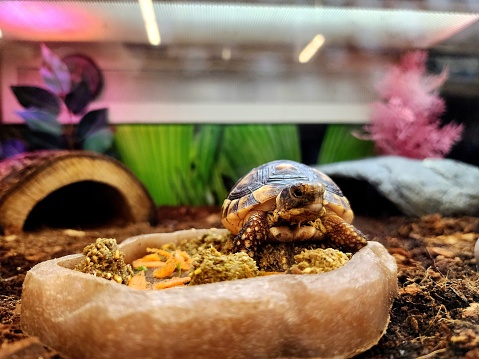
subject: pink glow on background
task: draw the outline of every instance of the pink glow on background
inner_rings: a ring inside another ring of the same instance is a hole
[[[59,41],[86,40],[92,37],[99,27],[97,19],[92,15],[77,7],[73,4],[63,4],[48,2],[18,1],[13,2],[7,1],[6,2],[0,1],[0,27],[3,32],[4,38],[8,38],[24,40]]]

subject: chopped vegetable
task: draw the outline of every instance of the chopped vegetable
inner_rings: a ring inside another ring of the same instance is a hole
[[[177,262],[180,266],[181,270],[185,270],[186,271],[190,269],[192,261],[191,258],[186,252],[177,250],[176,249],[174,257]]]
[[[271,243],[264,246],[261,258],[258,264],[245,253],[231,253],[231,240],[230,236],[212,234],[174,243],[163,244],[160,248],[147,248],[145,256],[132,261],[133,268],[124,262],[124,254],[120,251],[115,239],[100,238],[94,243],[84,248],[85,260],[77,265],[76,269],[91,274],[125,284],[132,288],[142,290],[158,290],[188,285],[194,285],[284,273],[303,274],[312,274],[321,273],[336,269],[347,263],[351,256],[331,248],[303,248],[292,243],[273,245]]]
[[[284,272],[270,271],[260,271],[258,274],[258,276],[267,276],[280,274],[284,274]]]
[[[165,265],[166,262],[162,261],[145,261],[141,258],[134,261],[132,263],[133,268],[145,267],[148,268],[157,268],[162,266]]]
[[[177,268],[177,263],[178,263],[175,258],[176,257],[171,256],[166,262],[165,265],[162,266],[158,268],[153,271],[153,277],[158,278],[165,278],[169,277],[174,273]]]
[[[155,253],[148,254],[142,257],[141,260],[146,262],[153,261],[151,262],[157,261],[161,261],[161,259],[158,253],[155,252]]]
[[[146,271],[147,269],[147,267],[143,266],[139,266],[135,268],[134,267],[134,272],[142,271]]]
[[[191,278],[189,277],[175,277],[165,281],[158,282],[154,285],[155,289],[164,289],[178,286],[182,286],[190,282]]]
[[[128,283],[128,286],[135,289],[145,290],[150,288],[151,287],[150,283],[147,282],[146,277],[145,271],[140,271],[132,277],[130,279]]]
[[[147,248],[147,252],[149,252],[154,253],[154,254],[163,256],[167,258],[171,257],[172,255],[171,253],[163,249],[155,248]]]

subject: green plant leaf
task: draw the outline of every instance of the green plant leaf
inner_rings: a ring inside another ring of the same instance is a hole
[[[113,139],[113,133],[110,128],[106,127],[94,132],[86,137],[83,142],[83,149],[86,150],[102,153],[106,152],[112,145]]]
[[[188,204],[200,205],[205,204],[214,204],[217,200],[217,194],[213,187],[214,168],[217,163],[220,151],[225,126],[218,124],[199,124],[194,126],[193,137],[191,141],[190,167],[188,172],[178,174],[179,180],[174,184],[178,184],[176,191],[178,194],[178,198],[182,198],[182,202]]]
[[[35,108],[49,112],[57,116],[60,112],[60,99],[55,95],[49,91],[39,87],[33,86],[11,86],[11,89],[20,104],[25,108]]]
[[[66,64],[62,61],[60,57],[50,50],[43,42],[41,45],[41,51],[43,62],[40,72],[44,82],[51,91],[59,96],[63,97],[71,91],[71,75]]]
[[[38,109],[32,108],[25,110],[16,112],[26,123],[29,128],[33,131],[37,132],[41,132],[56,136],[60,136],[62,133],[62,129],[61,125],[57,120],[55,115],[49,112]]]
[[[74,113],[74,114],[78,114],[82,112],[88,105],[92,99],[92,95],[87,82],[83,78],[83,80],[79,82],[71,92],[66,95],[65,99],[65,103],[68,109]]]
[[[239,124],[237,125],[230,125],[225,129],[225,133],[219,160],[218,169],[221,177],[226,181],[225,186],[229,190],[239,178],[257,166],[273,160],[284,159],[288,159],[298,161],[301,159],[298,126],[291,124]]]
[[[197,125],[187,124],[136,124],[116,126],[115,137],[115,144],[121,159],[147,187],[157,205],[202,204],[222,203],[232,185],[239,177],[258,165],[274,159],[300,159],[299,137],[296,125],[228,125],[206,124]],[[225,188],[224,177],[232,183]]]
[[[318,157],[317,164],[324,164],[368,157],[374,155],[374,142],[370,141],[361,140],[353,136],[353,132],[357,127],[357,126],[345,124],[338,124],[334,125],[330,124],[327,128],[324,137]]]
[[[104,109],[92,110],[85,114],[81,119],[77,127],[76,132],[76,138],[80,141],[84,140],[88,137],[92,136],[96,132],[108,128],[108,111],[105,107]]]
[[[195,126],[194,141],[194,145],[192,149],[191,159],[192,163],[197,170],[202,179],[208,180],[211,177],[213,168],[217,162],[221,147],[220,145],[223,138],[225,126],[218,124],[200,124]]]
[[[172,205],[185,204],[184,199],[183,179],[188,177],[190,170],[190,157],[193,138],[193,124],[188,124],[131,124],[115,126],[115,144],[122,160],[147,187],[157,205]]]

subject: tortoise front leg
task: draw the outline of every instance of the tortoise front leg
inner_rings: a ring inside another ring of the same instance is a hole
[[[268,238],[269,228],[266,214],[263,212],[257,211],[259,212],[254,212],[234,239],[233,252],[244,252],[253,258],[259,244],[264,241]]]
[[[346,222],[340,217],[333,213],[326,213],[323,217],[312,223],[314,227],[318,229],[319,232],[327,233],[329,238],[341,248],[348,251],[356,252],[367,244],[367,240],[364,234],[352,225]]]

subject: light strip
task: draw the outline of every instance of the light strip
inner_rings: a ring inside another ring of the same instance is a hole
[[[3,34],[1,28],[0,31],[0,40],[3,36]]]
[[[161,39],[159,31],[157,24],[155,13],[153,5],[152,0],[138,0],[140,7],[147,34],[148,39],[151,45],[157,46],[161,43]]]
[[[320,34],[318,34],[309,42],[301,52],[299,55],[299,62],[301,63],[305,63],[309,62],[319,49],[324,44],[325,40],[324,36]]]

